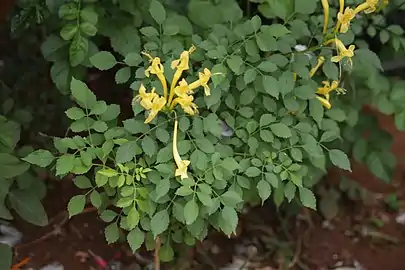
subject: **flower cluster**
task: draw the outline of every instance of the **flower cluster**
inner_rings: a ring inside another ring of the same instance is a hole
[[[149,93],[143,84],[141,84],[138,95],[134,98],[134,102],[138,102],[144,109],[148,111],[148,116],[144,123],[150,123],[157,115],[161,110],[173,111],[176,105],[180,105],[184,112],[190,115],[198,113],[197,106],[194,102],[193,94],[198,87],[203,87],[206,96],[210,95],[210,87],[207,85],[212,75],[209,69],[205,68],[203,72],[199,72],[197,80],[189,84],[185,79],[181,79],[183,72],[189,69],[189,56],[197,49],[193,46],[188,50],[182,52],[179,59],[172,61],[171,67],[175,72],[168,91],[168,84],[164,72],[164,68],[159,57],[152,57],[149,53],[142,52],[142,54],[149,58],[150,66],[145,70],[145,74],[148,78],[152,74],[157,76],[163,88],[163,96],[158,95],[153,87]],[[174,125],[173,138],[173,155],[177,168],[175,172],[175,176],[179,176],[183,179],[188,177],[187,170],[190,161],[186,160],[182,160],[178,152],[177,145],[177,136],[178,122],[176,118]]]
[[[361,12],[368,14],[376,11],[379,0],[368,0],[354,8],[348,7],[345,8],[344,0],[339,0],[340,7],[337,16],[337,22],[334,30],[334,34],[341,33],[346,33],[350,27],[351,21]],[[336,46],[337,55],[332,57],[330,61],[337,63],[341,62],[345,57],[349,62],[352,66],[352,61],[351,59],[354,55],[355,45],[350,45],[347,49],[341,40],[336,37],[323,42],[324,46],[332,44]],[[323,87],[318,88],[317,92],[317,98],[327,109],[331,108],[331,105],[329,101],[329,93],[333,91],[340,93],[344,92],[342,89],[338,88],[339,82],[334,80],[331,84],[328,80],[323,82]],[[328,0],[321,0],[324,12],[324,20],[323,31],[325,35],[328,29],[329,13],[329,5]],[[318,58],[317,64],[310,72],[310,77],[313,76],[323,63],[326,60],[322,56]],[[389,0],[384,0],[383,6],[387,4]]]

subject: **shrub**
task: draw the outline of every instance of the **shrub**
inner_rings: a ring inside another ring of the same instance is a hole
[[[390,180],[395,159],[389,152],[389,135],[378,130],[365,139],[362,133],[374,125],[375,118],[359,113],[365,104],[372,104],[386,114],[395,114],[397,126],[403,130],[404,120],[402,81],[394,81],[381,74],[382,65],[377,55],[369,49],[364,41],[364,27],[370,19],[373,23],[367,26],[367,33],[373,37],[381,23],[374,18],[382,18],[388,1],[341,1],[332,4],[325,0],[287,1],[269,0],[239,1],[248,6],[244,13],[239,2],[234,0],[212,1],[112,1],[107,3],[90,0],[76,0],[51,9],[51,14],[60,16],[60,33],[50,35],[41,46],[46,59],[52,62],[51,77],[61,92],[71,94],[77,105],[67,110],[65,115],[73,121],[69,128],[76,136],[54,139],[55,153],[45,150],[34,151],[24,159],[43,168],[53,164],[57,175],[62,177],[71,173],[77,175],[73,183],[87,192],[71,198],[68,208],[71,217],[83,211],[87,198],[99,210],[100,216],[108,225],[105,230],[106,241],[113,244],[124,234],[134,252],[145,242],[147,249],[154,249],[157,238],[162,244],[158,255],[162,261],[171,261],[174,255],[173,244],[180,243],[191,245],[205,238],[212,227],[229,235],[236,231],[238,215],[245,205],[262,203],[270,198],[279,207],[284,203],[293,203],[316,210],[316,199],[312,188],[332,166],[351,171],[348,155],[352,153],[356,160],[367,164],[375,175],[386,181]],[[114,70],[116,83],[126,85],[134,91],[133,117],[118,122],[120,107],[98,99],[84,82],[86,70],[93,67],[102,71]],[[394,34],[404,30],[396,25],[381,30],[379,37],[382,43],[391,41],[394,49],[402,50],[403,39]]]

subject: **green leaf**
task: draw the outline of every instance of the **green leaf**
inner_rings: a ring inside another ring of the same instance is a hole
[[[263,114],[260,118],[260,127],[266,126],[276,121],[276,117],[274,115],[270,114]]]
[[[60,32],[60,36],[66,41],[68,41],[74,38],[77,33],[79,29],[77,25],[73,24],[67,24],[62,28]]]
[[[136,150],[138,147],[137,142],[135,141],[129,141],[119,146],[116,153],[116,162],[119,163],[125,163],[133,160],[133,159],[136,155]]]
[[[115,80],[117,84],[122,84],[128,82],[131,76],[131,71],[130,67],[124,67],[120,69],[119,69],[115,75]]]
[[[263,141],[268,142],[274,142],[274,136],[272,132],[268,130],[260,130],[260,136]]]
[[[156,145],[154,141],[151,137],[147,136],[145,136],[142,140],[141,144],[142,148],[146,155],[147,155],[150,157],[151,157],[156,154],[157,150]]]
[[[156,185],[155,191],[156,193],[156,200],[157,200],[164,196],[169,192],[170,186],[170,182],[168,178],[158,181],[160,182]]]
[[[84,195],[76,195],[71,198],[68,204],[69,219],[71,217],[81,213],[83,212],[85,206],[86,198]]]
[[[0,153],[0,168],[1,176],[6,179],[14,178],[15,177],[22,174],[28,170],[30,166],[28,163],[23,162],[19,159],[11,155],[3,153]]]
[[[106,210],[101,213],[100,218],[105,222],[110,222],[114,220],[118,215],[118,214],[111,210]]]
[[[104,233],[105,233],[105,237],[108,244],[111,244],[117,242],[119,238],[119,229],[117,223],[112,223],[106,227]]]
[[[97,32],[98,29],[97,28],[93,23],[89,22],[82,22],[80,25],[80,29],[82,32],[83,33],[88,36],[95,36]]]
[[[194,191],[189,187],[187,186],[183,186],[179,187],[176,191],[176,195],[186,197],[184,196],[188,196],[192,194],[193,194]]]
[[[295,83],[293,73],[289,71],[284,71],[278,79],[279,88],[280,92],[284,95],[289,93],[293,91]]]
[[[93,66],[100,70],[107,70],[113,68],[117,63],[117,62],[114,56],[111,52],[105,51],[101,51],[90,57],[90,61]]]
[[[91,182],[86,176],[80,175],[81,176],[76,176],[73,181],[75,185],[76,186],[81,189],[85,189],[93,187]]]
[[[165,21],[166,17],[166,12],[164,7],[160,2],[156,0],[152,0],[150,3],[149,10],[149,12],[154,20],[155,20],[155,22],[161,25]]]
[[[55,158],[52,154],[52,153],[47,150],[36,150],[24,158],[21,159],[31,164],[33,164],[41,167],[44,168],[51,164],[52,162]]]
[[[40,200],[39,196],[33,192],[29,190],[14,190],[9,193],[9,198],[11,206],[24,220],[38,226],[44,226],[48,225],[48,218],[45,210]]]
[[[211,142],[211,141],[206,138],[197,138],[195,142],[197,146],[201,150],[206,153],[213,153],[215,150],[214,146]]]
[[[69,61],[72,67],[75,67],[81,64],[86,58],[88,54],[89,46],[89,42],[87,38],[83,37],[79,34],[77,34],[73,39],[70,45],[69,50]]]
[[[141,34],[142,34],[147,37],[150,37],[159,36],[159,33],[156,28],[151,26],[146,26],[148,27],[144,27],[140,29]]]
[[[242,69],[244,64],[244,60],[238,55],[234,55],[227,59],[227,61],[228,67],[237,75],[241,74]]]
[[[266,92],[277,99],[278,99],[280,91],[278,87],[278,82],[274,77],[267,75],[265,75],[262,77],[263,81],[263,85]]]
[[[199,214],[199,209],[198,205],[194,199],[189,201],[185,204],[184,211],[184,216],[186,224],[189,225],[193,223],[197,218]]]
[[[142,58],[139,53],[133,52],[131,52],[125,56],[124,62],[129,66],[130,66],[134,67],[139,65],[143,61]]]
[[[301,187],[300,189],[299,187],[299,192],[300,200],[303,205],[303,206],[316,210],[316,200],[315,196],[311,190],[307,188],[303,187]]]
[[[170,139],[170,135],[168,131],[166,129],[162,128],[158,128],[157,130],[156,128],[156,134],[157,140],[158,138],[161,142],[165,143],[169,143],[168,142]]]
[[[208,207],[212,207],[213,203],[213,201],[210,195],[207,194],[202,192],[197,192],[197,196],[200,201],[204,206]]]
[[[349,171],[351,171],[351,168],[350,161],[346,154],[340,150],[336,149],[333,149],[329,151],[329,157],[333,165],[334,165],[342,169]]]
[[[83,108],[90,109],[95,105],[97,101],[96,97],[92,91],[88,88],[86,84],[74,78],[72,78],[70,87],[72,94],[72,95],[77,103]]]
[[[233,158],[232,157],[228,157],[223,160],[222,165],[224,168],[230,171],[233,171],[241,168],[241,167],[237,161]]]
[[[319,4],[318,0],[308,0],[304,1],[298,0],[294,0],[294,11],[298,13],[305,14],[311,14],[315,12]]]
[[[100,208],[102,204],[102,198],[99,192],[95,190],[93,190],[90,195],[90,201],[93,206],[97,208]]]
[[[266,199],[267,200],[270,197],[271,193],[271,188],[270,184],[266,181],[264,180],[260,180],[257,185],[257,188],[259,196],[262,200],[262,205]]]
[[[282,123],[274,123],[276,124],[271,124],[270,127],[271,131],[278,137],[284,138],[288,138],[292,136],[292,134],[290,128],[286,125]]]
[[[297,187],[291,182],[287,182],[287,183],[284,187],[284,194],[287,199],[288,202],[290,202],[294,199],[296,192]]]
[[[90,115],[101,115],[105,113],[107,111],[108,107],[105,101],[97,101],[95,105],[91,108]]]
[[[222,209],[219,224],[219,225],[225,234],[229,235],[236,232],[236,230],[238,223],[238,217],[237,213],[234,208],[227,206],[226,206]]]
[[[126,55],[132,52],[137,52],[141,51],[141,45],[140,38],[138,34],[137,28],[130,24],[126,25],[128,26],[122,27],[116,26],[109,36],[111,44],[114,50],[122,55]]]
[[[355,54],[354,58],[359,60],[365,67],[371,67],[369,66],[376,68],[380,70],[383,70],[381,62],[377,54],[372,51],[368,49],[363,48],[361,49],[357,49],[355,52]]]
[[[266,61],[264,61],[260,63],[257,67],[259,69],[265,72],[275,72],[278,68],[276,64],[268,60]]]
[[[139,212],[137,211],[135,207],[132,207],[129,211],[127,215],[127,219],[126,220],[128,227],[128,229],[132,230],[133,229],[139,224],[140,218]]]
[[[259,168],[255,167],[249,167],[245,172],[245,174],[249,177],[256,177],[262,174],[262,172]]]
[[[57,176],[62,175],[64,175],[70,172],[71,172],[74,167],[74,165],[75,157],[72,155],[64,155],[59,158],[58,159],[56,163],[56,174]]]
[[[155,238],[162,233],[168,228],[170,218],[169,215],[168,211],[165,209],[158,212],[152,217],[151,222],[151,230]]]
[[[77,4],[78,3],[71,2],[73,3],[68,3],[61,5],[58,11],[58,14],[61,19],[68,20],[76,20],[79,13],[79,8]]]
[[[172,247],[171,248],[170,243],[167,243],[163,245],[159,251],[159,259],[163,262],[169,262],[173,260],[174,256],[174,251]]]
[[[243,201],[240,195],[234,191],[230,190],[228,190],[220,196],[221,201],[222,199],[223,204],[227,206],[234,207],[238,204]]]
[[[248,69],[244,74],[244,80],[246,85],[252,82],[256,79],[257,73],[256,69],[252,68]]]
[[[13,256],[12,249],[10,246],[1,243],[0,246],[0,269],[2,269],[6,270],[11,269],[12,263],[12,258]]]
[[[103,121],[95,121],[91,127],[93,129],[98,132],[103,133],[108,129],[108,128],[107,124]]]
[[[127,241],[133,253],[134,253],[141,247],[144,242],[145,238],[145,234],[138,228],[135,228],[129,232],[127,236]]]
[[[86,116],[84,112],[81,108],[75,107],[71,107],[73,108],[68,109],[65,113],[69,119],[75,120],[79,120],[85,117]]]
[[[383,162],[379,156],[379,155],[373,152],[369,154],[366,158],[366,164],[369,170],[376,176],[382,180],[387,183],[391,183],[392,178],[387,171],[384,166]]]
[[[303,86],[296,87],[294,90],[294,92],[295,96],[301,99],[306,100],[315,98],[315,91],[311,86],[307,85],[301,85]]]

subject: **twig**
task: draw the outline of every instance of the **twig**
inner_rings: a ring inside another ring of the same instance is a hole
[[[14,264],[11,268],[11,270],[18,270],[29,262],[32,259],[29,257],[24,258],[22,261],[18,262],[20,263]]]
[[[297,242],[297,247],[293,258],[288,267],[291,269],[292,268],[298,263],[301,253],[302,247],[302,239],[300,236]]]
[[[154,270],[160,270],[160,264],[159,253],[161,245],[161,242],[159,237],[157,237],[155,241],[155,245],[154,260]]]
[[[32,241],[27,243],[18,245],[15,247],[16,249],[23,248],[36,244],[45,240],[60,233],[61,229],[69,220],[69,215],[67,211],[63,211],[56,215],[52,220],[53,221],[57,219],[58,219],[61,215],[62,219],[58,224],[54,225],[54,229],[51,231]],[[82,213],[80,213],[80,214],[92,212],[97,210],[97,209],[93,207],[89,207],[89,208],[84,209]]]

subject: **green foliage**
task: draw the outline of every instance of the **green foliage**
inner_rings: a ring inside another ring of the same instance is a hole
[[[244,17],[241,6],[234,0],[212,1],[192,0],[184,7],[173,9],[163,0],[99,2],[80,0],[54,7],[50,13],[59,18],[60,28],[46,38],[41,49],[45,58],[52,63],[51,78],[61,93],[70,94],[76,105],[66,110],[65,114],[71,120],[70,129],[75,135],[64,138],[54,138],[55,153],[45,150],[32,151],[21,160],[37,166],[54,168],[57,176],[75,175],[74,184],[85,191],[71,198],[68,207],[70,217],[81,213],[88,202],[98,209],[102,220],[106,221],[105,236],[109,244],[125,238],[134,252],[144,244],[150,249],[158,236],[161,242],[160,258],[166,262],[174,257],[173,245],[177,243],[192,245],[198,240],[203,240],[212,227],[229,235],[236,231],[241,210],[246,203],[257,204],[271,199],[277,207],[292,203],[323,212],[324,206],[318,207],[313,187],[331,166],[350,171],[350,157],[368,166],[373,174],[385,181],[390,180],[395,160],[389,152],[390,137],[378,129],[374,118],[359,113],[365,104],[372,104],[385,114],[394,115],[398,129],[405,129],[403,82],[390,80],[381,74],[382,65],[378,55],[361,43],[361,31],[356,30],[365,19],[354,20],[348,34],[332,33],[322,34],[322,10],[319,1],[250,1],[258,4],[258,15]],[[141,84],[163,96],[164,90],[156,76],[157,71],[144,52],[160,59],[165,78],[170,83],[174,75],[171,62],[192,45],[196,46],[196,51],[190,54],[189,68],[181,75],[191,85],[205,68],[211,72],[210,96],[196,89],[193,98],[199,113],[192,116],[177,108],[163,108],[152,121],[146,123],[142,96],[137,98]],[[113,72],[115,82],[133,90],[133,116],[124,115],[125,121],[118,121],[120,107],[98,99],[85,82],[85,73],[90,68]],[[352,61],[331,62],[337,54],[334,43],[325,44],[336,36],[346,47],[358,40]],[[9,178],[28,169],[28,165],[5,151],[4,162],[0,154],[0,166],[7,168],[13,165]],[[322,107],[322,81],[338,81],[339,87],[324,95],[332,108]],[[182,161],[189,161],[186,178],[177,178],[178,159],[173,153],[177,150]],[[395,40],[388,32],[400,31],[393,25],[383,33],[382,41]],[[316,66],[318,55],[326,59],[313,77],[309,71]],[[15,148],[16,142],[13,136],[4,141],[5,149]],[[307,44],[309,48],[303,51],[296,49],[299,44]],[[173,129],[176,120],[179,124],[177,138]],[[3,134],[16,133],[13,125]],[[225,122],[232,134],[224,133]],[[363,137],[365,130],[370,131],[371,136]],[[22,204],[15,201],[10,204],[15,207]],[[381,16],[375,13],[366,16]],[[174,141],[178,148],[173,150]]]

